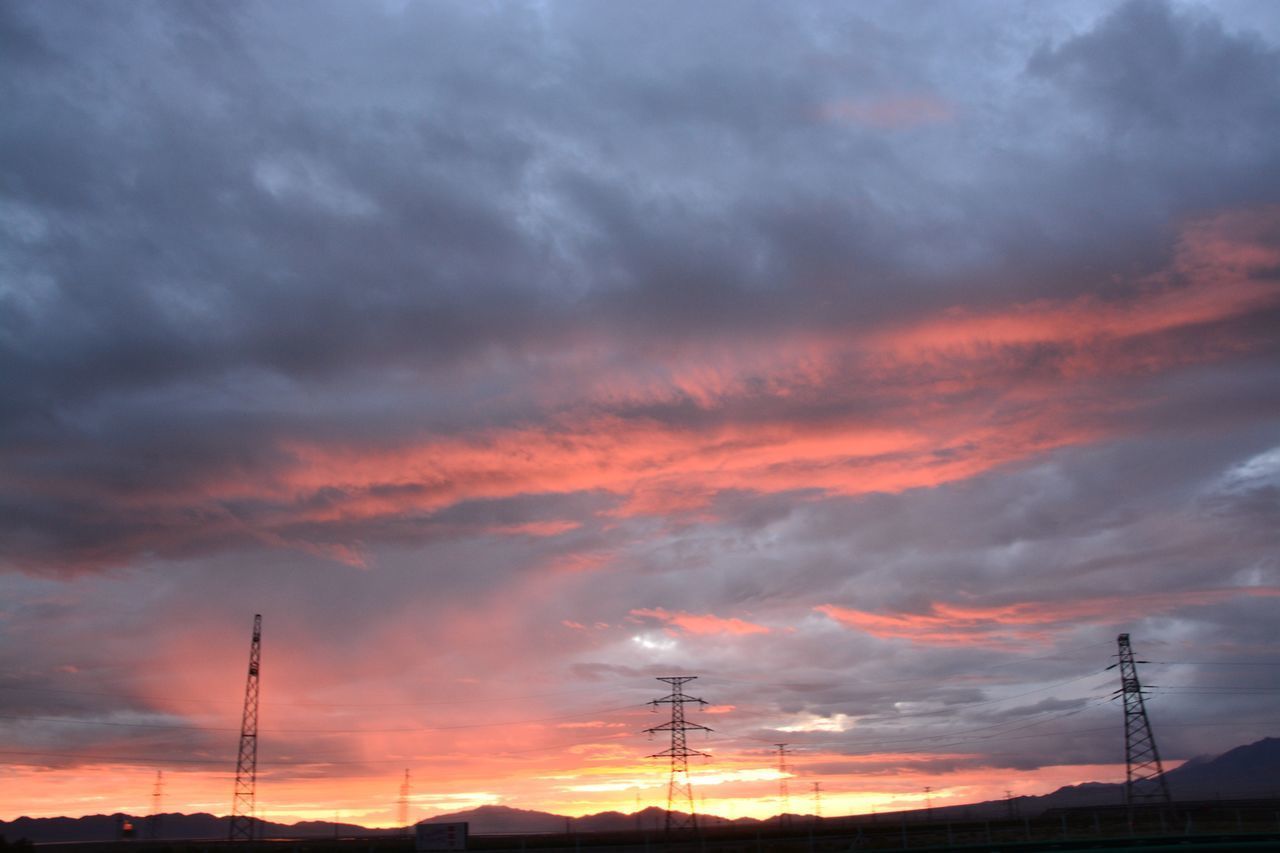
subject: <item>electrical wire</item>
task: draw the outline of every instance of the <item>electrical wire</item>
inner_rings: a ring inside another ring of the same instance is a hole
[[[475,701],[471,696],[445,699],[406,702],[372,703],[354,703],[311,701],[270,701],[270,707],[359,708],[383,708],[444,706],[467,704]],[[1076,661],[1082,659],[1058,657],[1058,653],[1090,650],[1110,643],[1094,643],[1060,650],[1052,655],[1026,657],[970,668],[961,674],[944,678],[925,676],[901,679],[879,680],[880,684],[897,684],[915,682],[939,683],[966,677],[971,673],[1017,665],[1021,663],[1047,660]],[[130,698],[116,692],[97,691],[5,684],[0,684],[1,690],[80,696],[94,696],[126,699]],[[486,696],[483,701],[498,702],[537,698],[547,698],[598,691],[597,686],[533,693]],[[160,694],[149,698],[173,702],[195,703],[203,706],[218,705],[238,707],[240,702],[233,700],[178,696],[173,694]],[[813,682],[778,682],[761,679],[751,680],[713,676],[701,676],[702,680],[738,684],[770,684],[781,687],[800,688],[813,687]]]
[[[21,750],[0,750],[0,755],[20,755],[90,759],[112,763],[136,762],[140,764],[161,763],[224,766],[234,762],[234,755],[223,758],[197,757],[184,758],[110,755],[59,751]],[[376,759],[346,759],[342,760],[320,759],[273,759],[263,756],[259,763],[265,767],[303,767],[327,765],[344,766],[356,766],[368,764],[401,764],[405,762],[421,761],[421,758],[399,756],[394,758]],[[594,738],[514,750],[500,750],[488,754],[493,756],[528,754],[602,743],[601,738]]]
[[[447,726],[386,728],[380,729],[314,729],[301,728],[279,729],[260,729],[259,733],[274,734],[361,734],[433,732],[496,727],[581,718],[587,716],[594,716],[647,707],[648,703],[639,703],[572,714],[484,723],[472,723]],[[57,717],[9,715],[0,715],[0,719],[116,727],[215,732],[238,732],[240,727],[212,726],[202,726],[173,723],[136,723]]]
[[[307,701],[270,701],[270,707],[362,708],[377,708],[424,707],[444,705],[459,705],[475,702],[470,696],[417,702],[369,703],[338,703]],[[107,697],[125,700],[130,698],[116,692],[77,690],[57,688],[34,687],[22,685],[0,685],[0,690],[11,690],[29,692]],[[593,686],[559,691],[495,696],[486,696],[483,701],[490,702],[514,701],[535,698],[544,698],[598,691],[598,687]],[[160,694],[156,696],[147,695],[151,699],[162,699],[168,702],[196,703],[203,706],[220,705],[239,707],[240,702],[236,700],[216,699],[176,696],[172,694]]]
[[[1213,666],[1280,666],[1280,661],[1142,661],[1142,663],[1154,665],[1165,665],[1169,666],[1186,665]]]
[[[1089,705],[1058,714],[1052,717],[977,737],[957,737],[993,728],[989,726],[953,733],[859,742],[853,746],[863,748],[927,740],[943,740],[947,742],[930,744],[931,748],[938,749],[1001,738],[1013,740],[1045,736],[1041,733],[1017,736],[1012,733],[1084,712],[1094,705],[1106,702],[1108,697],[1098,697]],[[227,766],[233,758],[190,757],[186,758],[117,755],[60,751],[20,750],[0,750],[0,755],[18,755],[101,761],[106,763],[147,765],[156,763],[217,766]],[[401,764],[421,759],[399,756],[394,758],[349,760],[307,760],[263,758],[262,765],[269,767],[350,766],[377,764]],[[1161,722],[1161,728],[1195,728],[1233,726],[1272,726],[1280,724],[1280,719],[1258,720],[1206,721],[1196,722]],[[601,743],[600,737],[517,750],[496,751],[491,755],[527,754]],[[1115,726],[1107,726],[1065,730],[1054,733],[1060,736],[1088,734],[1115,730]],[[851,746],[843,741],[805,741],[805,746],[832,744]],[[755,738],[743,737],[724,737],[712,739],[728,743],[737,740]],[[853,757],[875,753],[841,752],[843,756]]]
[[[989,732],[992,728],[1001,730],[977,739],[981,740],[1000,736],[1005,733],[1019,730],[1081,713],[1089,708],[1107,701],[1108,697],[1094,697],[1081,707],[1059,712],[1050,717],[1029,723],[1024,720],[1014,721],[1005,721],[956,732],[945,732],[932,735],[923,735],[917,734],[907,737],[898,737],[868,741],[860,741],[853,745],[860,747],[890,745],[902,743],[917,743],[923,741],[953,739],[958,736],[982,732]],[[805,746],[831,744],[850,745],[848,741],[829,740],[804,740],[798,745],[801,749]],[[775,739],[757,738],[745,735],[746,739],[757,740],[763,743],[774,743]],[[1034,716],[1050,712],[1037,712]]]
[[[892,721],[950,714],[966,709],[1001,703],[1070,684],[1098,675],[1100,671],[1095,670],[1069,679],[1044,685],[1024,692],[970,702],[955,703],[935,710],[905,713],[889,716],[882,714],[857,715],[861,719],[865,719],[873,722]],[[826,708],[850,705],[848,701],[833,701],[811,704],[808,708]]]
[[[1104,646],[1111,646],[1111,642],[1095,643],[1058,650],[1052,655],[1023,657],[1008,661],[1004,661],[966,669],[961,675],[942,678],[935,676],[925,676],[897,679],[877,679],[876,684],[929,683],[938,683],[965,677],[971,673],[1012,666],[1027,662],[1050,660],[1070,662],[1082,662],[1087,659],[1058,657],[1059,653],[1091,650]],[[765,679],[736,679],[713,675],[699,676],[700,680],[737,684],[752,685],[765,684],[775,686],[801,689],[814,687],[814,682],[781,682]]]

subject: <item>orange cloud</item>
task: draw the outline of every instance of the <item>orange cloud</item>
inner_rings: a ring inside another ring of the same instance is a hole
[[[843,625],[881,638],[902,639],[929,645],[1004,645],[1050,639],[1055,631],[1085,623],[1102,624],[1131,619],[1146,614],[1171,612],[1190,607],[1209,605],[1242,597],[1280,597],[1280,587],[1234,587],[1204,590],[1090,598],[1060,602],[1024,602],[995,606],[969,606],[940,602],[932,604],[926,613],[879,614],[831,604],[820,605],[814,609]]]
[[[1280,207],[1222,213],[1184,226],[1170,268],[1111,295],[1027,302],[983,311],[956,309],[878,329],[851,328],[714,341],[658,354],[638,367],[592,350],[560,352],[555,367],[568,402],[510,426],[449,435],[422,434],[394,445],[282,438],[271,470],[228,470],[190,486],[100,496],[118,511],[147,515],[146,531],[80,554],[83,563],[110,563],[113,553],[179,549],[185,544],[241,538],[309,552],[355,566],[368,565],[360,525],[387,522],[454,535],[560,536],[572,532],[584,519],[514,520],[501,524],[437,522],[432,515],[462,502],[501,500],[523,495],[598,494],[600,519],[651,516],[710,519],[717,495],[729,492],[847,496],[940,486],[1063,448],[1108,439],[1137,423],[1143,397],[1115,391],[1113,381],[1220,360],[1270,343],[1230,325],[1280,305],[1280,285],[1261,272],[1280,264]],[[83,480],[44,478],[9,483],[39,493],[83,494]],[[691,403],[703,416],[691,420],[671,413]],[[583,565],[558,564],[556,570],[577,571],[598,566],[592,557]],[[249,515],[226,510],[236,504],[255,507]]]
[[[688,633],[697,635],[724,634],[743,635],[769,633],[769,628],[734,617],[726,618],[708,614],[692,614],[684,612],[671,612],[661,608],[633,609],[629,612],[633,615],[655,619],[677,627]]]
[[[1080,381],[1130,372],[1148,373],[1239,351],[1253,344],[1231,335],[1207,336],[1195,347],[1178,336],[1280,304],[1280,286],[1254,272],[1280,262],[1280,251],[1261,243],[1280,221],[1280,208],[1221,215],[1186,226],[1171,269],[1114,298],[1086,297],[1063,301],[1039,300],[985,313],[958,310],[874,333],[807,336],[762,347],[735,345],[709,356],[684,354],[657,386],[616,376],[590,390],[601,401],[657,402],[687,398],[719,415],[700,427],[596,412],[578,417],[573,409],[537,425],[498,429],[462,438],[430,438],[387,450],[292,442],[285,448],[294,462],[274,486],[281,499],[334,489],[345,498],[305,515],[312,522],[435,510],[463,500],[596,490],[623,497],[619,515],[695,513],[723,490],[770,492],[805,490],[845,495],[933,486],[976,475],[1002,464],[1106,436],[1105,417],[1135,404],[1128,398],[1086,392]],[[1023,376],[1024,349],[1048,344],[1060,347],[1055,371],[1034,379]],[[771,416],[738,423],[728,412],[736,401],[762,398],[779,404]],[[791,401],[822,399],[833,405],[831,417],[809,421],[786,414]],[[878,404],[873,414],[863,414],[853,402],[869,393]],[[547,522],[524,532],[552,535],[569,527]],[[1004,384],[998,399],[984,397]]]
[[[502,525],[492,525],[485,528],[486,532],[504,535],[521,535],[537,537],[551,537],[575,530],[581,526],[578,522],[566,520],[551,520],[549,521],[537,521],[517,523]]]

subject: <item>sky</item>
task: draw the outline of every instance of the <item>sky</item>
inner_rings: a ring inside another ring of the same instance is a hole
[[[1115,635],[1132,634],[1157,742],[1169,766],[1280,733],[1275,625],[1280,584],[1280,11],[1270,0],[1087,2],[418,2],[53,3],[0,1],[0,693],[0,818],[150,811],[159,770],[162,811],[229,812],[252,616],[264,615],[258,810],[263,817],[395,824],[401,776],[411,770],[413,819],[490,803],[574,815],[666,804],[666,740],[643,733],[666,719],[664,676],[691,675],[689,718],[714,730],[689,735],[698,808],[728,817],[811,811],[817,782],[825,815],[934,805],[1049,792],[1062,784],[1125,778]]]

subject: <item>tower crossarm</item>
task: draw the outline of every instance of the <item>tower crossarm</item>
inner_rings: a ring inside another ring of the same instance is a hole
[[[692,756],[699,757],[712,757],[709,753],[686,747],[682,749],[670,749],[649,755],[648,758],[658,758],[669,757],[676,758]]]
[[[715,730],[703,725],[681,720],[680,722],[672,721],[648,728],[644,730],[647,733],[651,733],[663,731],[702,731],[711,732]]]

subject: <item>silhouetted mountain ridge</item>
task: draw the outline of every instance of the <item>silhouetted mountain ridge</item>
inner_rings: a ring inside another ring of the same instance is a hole
[[[1251,744],[1237,747],[1213,758],[1197,757],[1168,772],[1165,777],[1176,800],[1200,800],[1272,797],[1280,794],[1280,738],[1266,738]],[[488,805],[465,811],[428,817],[432,822],[468,822],[472,834],[598,832],[660,829],[665,824],[665,810],[653,806],[633,814],[610,811],[574,818],[499,805]],[[1007,817],[1011,809],[1021,816],[1034,817],[1049,809],[1120,805],[1124,799],[1122,783],[1089,782],[1064,787],[1046,795],[933,808],[933,816],[959,819]],[[133,823],[136,838],[150,838],[148,817],[117,815],[45,818],[22,817],[10,822],[0,822],[0,835],[12,840],[25,838],[34,842],[110,840],[118,837],[121,819]],[[229,819],[206,813],[159,815],[159,839],[218,839],[227,837]],[[369,829],[354,824],[308,821],[291,824],[263,822],[262,833],[268,837],[318,838],[340,836],[395,834],[396,829]],[[741,825],[760,823],[751,817],[728,820],[708,815],[707,822]]]
[[[150,817],[116,814],[107,815],[100,814],[73,818],[68,817],[40,818],[20,817],[10,822],[0,822],[0,834],[9,840],[26,839],[35,842],[64,841],[99,841],[119,839],[122,823],[132,824],[134,839],[152,838]],[[160,815],[156,838],[164,840],[191,839],[225,839],[229,829],[229,818],[205,813],[166,813]],[[332,822],[305,821],[293,824],[285,824],[263,821],[259,823],[266,837],[333,838],[336,825]],[[368,829],[355,824],[338,823],[336,832],[341,835],[365,835],[391,833],[395,830]]]
[[[1173,798],[1181,801],[1274,797],[1280,793],[1280,738],[1265,738],[1250,744],[1237,747],[1215,757],[1198,756],[1165,773],[1165,778]],[[1033,817],[1049,809],[1119,805],[1124,803],[1124,783],[1089,782],[1060,788],[1052,793],[1040,796],[1015,797],[1012,801],[990,801],[969,805],[934,808],[935,815],[984,817],[1007,816],[1011,807],[1020,816]]]

